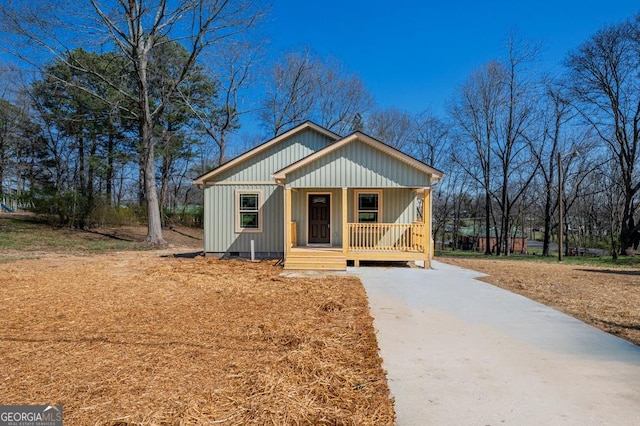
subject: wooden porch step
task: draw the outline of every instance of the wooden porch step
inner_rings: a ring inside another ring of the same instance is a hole
[[[293,253],[289,254],[285,260],[284,269],[289,270],[346,270],[346,257],[341,252],[339,255],[333,254],[321,254],[316,252],[312,255]]]

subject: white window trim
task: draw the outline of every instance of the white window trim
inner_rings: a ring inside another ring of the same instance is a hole
[[[379,189],[358,189],[354,191],[354,212],[353,219],[355,223],[360,223],[358,222],[359,216],[359,194],[378,194],[378,223],[383,223],[383,190]]]
[[[263,233],[263,204],[263,190],[253,190],[243,189],[241,190],[235,190],[235,205],[234,209],[235,223],[235,233]],[[258,194],[258,228],[243,228],[239,225],[241,224],[240,217],[240,196],[246,194]]]
[[[309,191],[305,193],[306,202],[305,200],[306,208],[305,215],[306,241],[306,245],[310,247],[328,247],[332,246],[333,240],[333,196],[331,192],[325,192]],[[309,233],[310,229],[309,222],[309,201],[310,195],[328,195],[329,197],[330,210],[329,213],[329,224],[330,241],[328,244],[316,243],[309,243]]]

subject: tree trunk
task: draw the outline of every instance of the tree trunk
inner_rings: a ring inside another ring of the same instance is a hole
[[[491,201],[488,189],[485,194],[485,250],[484,255],[492,255],[491,246],[491,231],[490,233],[491,225]]]
[[[504,256],[509,256],[511,252],[510,241],[511,230],[510,211],[511,211],[508,206],[504,214],[504,224],[503,237],[503,250]]]
[[[501,225],[501,234],[498,240],[502,250],[502,254],[505,256],[509,256],[509,252],[510,216],[510,208],[507,190],[508,190],[508,176],[506,167],[503,167],[503,179],[501,195],[502,212]]]
[[[4,193],[3,188],[4,190],[4,162],[7,157],[5,153],[5,145],[4,136],[0,135],[0,194]]]
[[[74,227],[77,227],[81,229],[85,229],[85,221],[87,214],[85,201],[86,199],[86,187],[85,152],[85,146],[84,139],[81,135],[79,139],[78,154],[78,169],[79,190],[74,191],[72,217],[70,220]]]
[[[146,203],[145,189],[146,185],[145,184],[145,168],[142,151],[141,150],[141,154],[139,168],[138,190],[138,206],[142,206]]]
[[[459,233],[459,229],[461,221],[461,209],[462,211],[460,199],[462,197],[458,197],[457,196],[458,200],[454,201],[454,221],[452,233],[453,251],[455,251],[458,247]],[[475,221],[475,214],[474,217],[474,222],[473,229],[475,230],[476,226]]]
[[[95,158],[98,144],[96,140],[94,139],[90,148],[89,152],[88,169],[87,186],[86,193],[87,191],[86,205],[85,216],[89,216],[94,209],[95,203],[95,193],[94,182],[95,168],[93,159]]]
[[[613,260],[617,260],[618,258],[618,249],[615,234],[613,231],[617,225],[615,218],[614,208],[612,208],[610,215],[610,221],[611,227],[610,225],[611,232],[609,233],[610,237],[610,241],[611,253]]]
[[[147,221],[148,231],[145,241],[148,245],[165,246],[166,242],[163,237],[162,232],[162,225],[155,174],[155,161],[154,142],[152,133],[153,127],[153,120],[150,108],[149,99],[149,90],[147,76],[148,52],[144,52],[134,51],[137,61],[139,84],[140,127],[140,137],[142,156],[142,167],[144,182],[145,195],[147,210]]]
[[[550,256],[550,250],[551,224],[551,214],[552,216],[551,207],[551,197],[552,199],[551,190],[551,186],[548,182],[546,185],[545,201],[544,212],[544,226],[543,245],[543,249],[542,256]]]
[[[84,196],[86,188],[85,183],[85,167],[84,144],[84,138],[81,136],[78,141],[78,175],[79,189],[80,195]]]
[[[107,205],[110,206],[112,205],[112,200],[114,172],[113,168],[114,166],[114,162],[113,158],[114,152],[114,139],[113,134],[110,134],[108,139],[107,152],[107,157],[106,182],[106,197]]]
[[[145,242],[151,245],[165,246],[167,242],[163,239],[162,230],[162,226],[158,195],[155,176],[155,158],[153,141],[151,131],[151,123],[143,120],[141,124],[141,138],[143,150],[143,169],[144,177],[145,197],[147,209],[147,219],[148,231]]]
[[[625,201],[622,219],[620,237],[620,246],[619,250],[621,255],[627,255],[627,249],[632,246],[632,232],[634,231],[633,220],[633,197],[635,194],[631,188],[627,187],[625,190]]]
[[[564,255],[565,257],[569,255],[569,248],[570,244],[569,239],[569,226],[567,221],[565,220],[563,245]],[[566,216],[566,208],[565,210],[565,218]]]
[[[169,154],[165,154],[162,159],[161,181],[160,186],[160,205],[161,213],[165,211],[168,207],[167,203],[168,195],[169,173],[170,173],[172,160],[169,156]]]

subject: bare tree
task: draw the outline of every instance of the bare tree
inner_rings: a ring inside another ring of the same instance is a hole
[[[318,67],[317,61],[308,50],[301,53],[291,53],[286,56],[283,63],[276,64],[273,69],[272,80],[260,114],[260,119],[266,129],[275,137],[288,128],[299,124],[310,118],[313,108],[316,83],[316,74]]]
[[[455,250],[458,246],[460,232],[460,228],[464,225],[463,220],[470,212],[470,198],[469,194],[472,189],[470,185],[472,182],[468,174],[449,156],[448,158],[443,158],[441,166],[445,173],[446,178],[439,185],[435,187],[433,204],[434,240],[437,240],[437,235],[441,234],[441,248],[444,249],[447,235],[451,235],[452,248]]]
[[[343,135],[352,129],[355,121],[372,107],[373,100],[360,78],[347,70],[342,63],[332,58],[324,59],[307,50],[287,54],[282,63],[277,63],[273,69],[267,95],[263,102],[263,107],[260,113],[260,119],[264,127],[274,136],[280,134],[286,129],[308,120],[313,120],[335,133]]]
[[[585,43],[569,56],[567,63],[569,70],[569,82],[573,103],[580,115],[594,130],[615,159],[623,195],[622,212],[619,233],[621,254],[626,254],[626,250],[638,240],[640,225],[634,221],[638,206],[638,195],[640,191],[640,177],[637,166],[640,144],[640,73],[640,16],[632,20],[600,30]],[[618,199],[612,196],[609,201]]]
[[[171,2],[164,0],[122,0],[110,1],[90,0],[86,3],[68,5],[42,0],[16,1],[0,5],[0,18],[3,31],[10,34],[16,43],[10,52],[38,66],[32,53],[36,47],[79,71],[95,75],[120,92],[134,107],[128,107],[123,103],[116,106],[127,109],[138,121],[139,152],[144,184],[148,223],[147,244],[164,245],[155,173],[155,149],[153,131],[168,102],[192,70],[200,54],[206,49],[250,28],[261,14],[255,3],[248,0],[182,0]],[[173,80],[166,86],[162,97],[152,103],[148,76],[150,56],[155,47],[169,41],[178,41],[187,51],[186,59],[180,65]],[[75,40],[88,40],[95,45],[101,44],[116,48],[126,60],[128,66],[117,81],[77,61],[67,62],[69,47],[79,43]],[[122,84],[127,71],[133,76],[133,84]],[[90,86],[79,88],[100,97]]]
[[[559,88],[551,82],[546,83],[543,99],[541,99],[542,107],[541,123],[542,127],[538,138],[532,141],[532,152],[538,163],[539,175],[542,181],[543,195],[542,215],[544,224],[543,243],[543,256],[549,256],[553,214],[558,205],[557,190],[557,154],[561,151],[571,151],[570,147],[565,148],[563,134],[564,126],[571,118],[569,101],[562,94]]]
[[[365,87],[363,81],[358,77],[349,73],[340,62],[334,59],[329,59],[323,64],[318,76],[318,86],[316,90],[316,100],[319,118],[322,126],[340,135],[344,135],[351,130],[357,114],[361,115],[369,111],[373,104],[373,99]]]
[[[227,161],[227,151],[228,139],[231,134],[240,128],[240,116],[252,111],[250,106],[241,105],[239,101],[239,94],[253,84],[253,77],[251,73],[260,47],[255,48],[243,43],[230,46],[222,52],[210,59],[212,64],[209,68],[210,77],[216,81],[214,97],[203,110],[190,104],[188,96],[184,97],[197,117],[206,134],[213,140],[218,153],[215,163],[216,167]]]
[[[538,163],[537,184],[540,191],[543,228],[543,256],[549,256],[552,232],[560,225],[556,219],[558,206],[558,156],[560,156],[564,187],[569,188],[569,196],[565,196],[563,217],[567,218],[570,207],[575,203],[581,204],[579,198],[587,195],[593,190],[588,190],[584,185],[587,175],[598,171],[602,165],[601,151],[594,141],[592,130],[576,121],[576,114],[570,103],[566,93],[559,84],[547,80],[545,84],[544,93],[540,101],[541,112],[538,135],[531,140],[531,151]],[[568,228],[568,223],[562,225]]]
[[[396,108],[375,109],[368,117],[365,128],[366,132],[375,138],[398,149],[408,152],[413,148],[413,144],[417,138],[417,133],[415,118],[409,113]]]
[[[458,154],[458,162],[482,187],[485,193],[485,237],[488,243],[495,235],[496,241],[496,254],[509,255],[511,244],[513,208],[531,183],[536,171],[536,164],[530,152],[530,142],[533,125],[537,118],[536,99],[537,89],[526,67],[536,54],[535,46],[517,41],[512,35],[507,40],[506,57],[503,62],[493,61],[472,74],[456,95],[452,107],[452,115],[458,127],[459,138],[468,143],[467,155]],[[494,215],[492,207],[494,201],[499,210],[499,216]],[[491,248],[486,243],[485,254],[490,254]],[[492,225],[495,230],[492,237],[490,229]]]
[[[492,148],[497,136],[496,121],[499,107],[502,101],[501,85],[503,80],[504,70],[500,64],[494,61],[473,72],[455,95],[451,107],[451,111],[460,143],[454,153],[454,161],[473,179],[479,184],[484,192],[485,204],[484,208],[485,218],[484,224],[486,241],[485,248],[485,254],[490,255],[492,251],[489,242],[491,238],[491,223],[493,188],[493,181]]]
[[[510,236],[512,232],[511,220],[513,207],[525,192],[537,170],[537,165],[531,154],[528,142],[534,122],[537,118],[537,95],[535,85],[527,74],[526,66],[537,56],[537,48],[530,43],[519,41],[512,34],[507,41],[507,57],[505,61],[502,85],[502,100],[496,117],[498,134],[493,149],[498,161],[500,196],[495,198],[501,211],[500,226],[501,241],[498,245],[498,254],[502,253],[508,255],[510,251]]]
[[[448,139],[450,132],[450,126],[441,119],[429,111],[424,111],[416,117],[416,138],[414,150],[416,157],[426,163],[437,167],[440,163],[450,159],[450,145]]]

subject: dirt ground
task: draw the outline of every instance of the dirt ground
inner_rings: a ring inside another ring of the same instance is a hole
[[[0,264],[0,361],[0,401],[5,404],[63,404],[65,425],[101,425],[274,424],[391,425],[394,421],[393,405],[385,379],[363,287],[356,278],[336,277],[321,279],[280,277],[281,268],[271,262],[223,261],[200,257],[175,257],[169,254],[191,252],[202,243],[182,235],[190,246],[165,250],[166,258],[156,251],[132,251],[87,255],[59,253],[38,254],[39,258],[18,260]]]
[[[640,269],[622,268],[606,268],[594,266],[545,263],[519,260],[515,261],[481,258],[477,259],[446,257],[440,257],[436,260],[489,274],[482,280],[555,308],[610,333],[625,339],[640,346]]]

